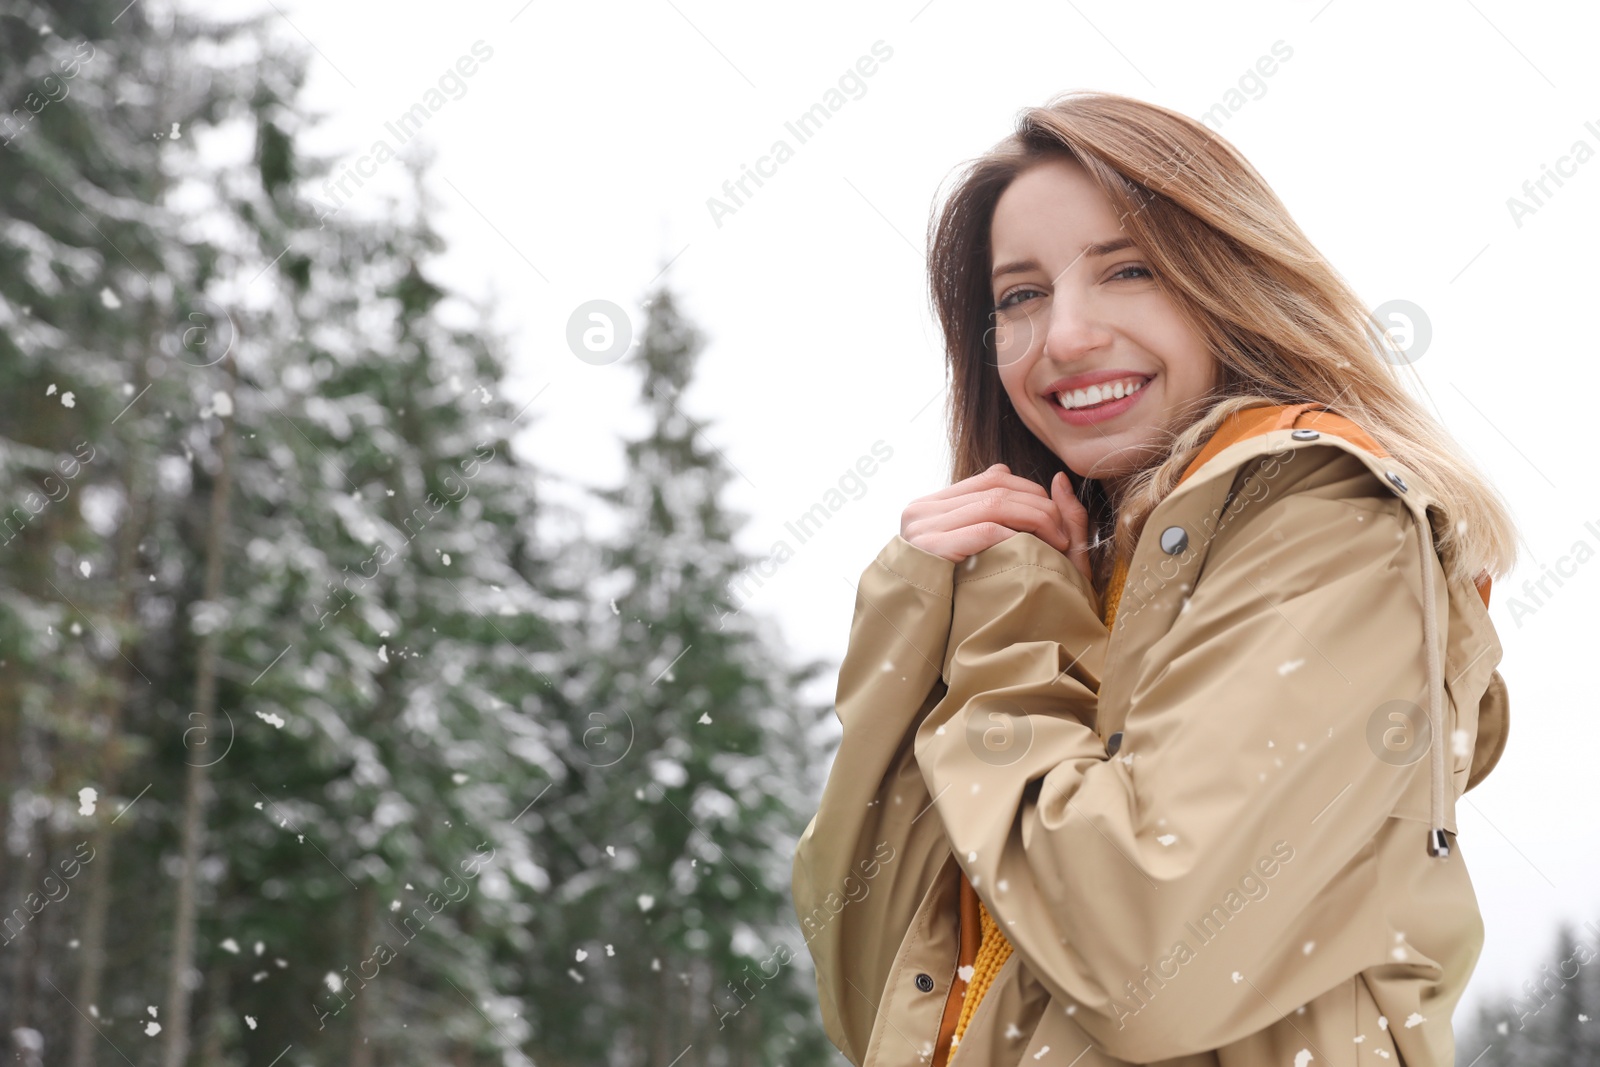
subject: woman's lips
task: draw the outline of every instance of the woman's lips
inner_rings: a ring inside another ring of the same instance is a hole
[[[1152,374],[1137,391],[1120,398],[1102,402],[1092,407],[1067,410],[1052,398],[1049,402],[1051,409],[1066,423],[1077,426],[1089,425],[1115,418],[1132,407],[1148,392],[1155,378]]]

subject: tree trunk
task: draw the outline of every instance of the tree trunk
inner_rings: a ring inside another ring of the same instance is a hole
[[[208,985],[205,1014],[200,1020],[205,1036],[200,1058],[200,1067],[225,1067],[228,1062],[223,1046],[225,1027],[224,1022],[228,1001],[228,968],[219,968]]]
[[[377,979],[369,980],[360,974],[361,966],[359,962],[355,966],[356,974],[365,984],[357,995],[352,1022],[351,1045],[347,1060],[351,1067],[372,1067],[373,1057],[370,1041],[372,988]],[[364,879],[359,890],[354,942],[356,946],[355,958],[359,961],[368,959],[368,946],[376,910],[376,889],[372,882]]]
[[[189,1001],[188,976],[193,962],[198,906],[198,869],[201,857],[205,807],[209,791],[209,765],[215,759],[210,749],[202,747],[187,764],[182,822],[182,856],[164,1022],[163,1067],[184,1067],[189,1041]],[[222,418],[219,471],[213,489],[207,535],[203,600],[209,605],[219,605],[223,594],[222,558],[235,451],[234,415],[231,402],[236,393],[237,366],[231,354],[223,360],[229,375],[229,410]],[[213,618],[211,628],[200,637],[193,711],[189,717],[196,723],[185,733],[198,732],[202,746],[210,744],[217,680],[216,662],[221,622]]]
[[[24,1051],[20,1031],[31,1028],[33,1013],[33,993],[36,982],[35,967],[38,944],[37,918],[26,903],[29,895],[38,893],[45,848],[42,835],[34,836],[34,827],[39,825],[29,812],[28,847],[21,868],[21,874],[15,895],[17,906],[5,913],[4,919],[11,920],[18,912],[26,918],[15,938],[10,941],[14,961],[11,1027],[17,1053]]]
[[[75,1004],[85,1014],[98,1003],[106,962],[105,943],[112,888],[112,821],[118,817],[108,810],[118,789],[122,760],[120,740],[122,714],[132,685],[130,660],[137,643],[130,629],[134,620],[138,583],[139,546],[145,532],[150,504],[145,486],[145,455],[135,421],[128,435],[125,485],[128,512],[118,531],[116,574],[118,593],[111,633],[120,654],[108,659],[108,683],[101,695],[98,720],[105,725],[93,769],[94,781],[101,799],[90,834],[89,878],[84,909],[81,962],[75,993]],[[93,1067],[95,1042],[101,1039],[89,1017],[73,1012],[68,1067]],[[141,393],[149,382],[144,359],[133,360],[135,391]]]

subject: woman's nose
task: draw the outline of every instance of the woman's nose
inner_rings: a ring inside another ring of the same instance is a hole
[[[1110,340],[1110,332],[1095,308],[1083,300],[1066,297],[1058,293],[1052,298],[1045,342],[1045,355],[1058,364],[1070,363],[1097,349],[1105,346]]]

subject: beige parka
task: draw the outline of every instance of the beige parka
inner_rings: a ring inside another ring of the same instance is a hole
[[[858,1067],[930,1065],[947,998],[958,993],[959,881],[963,871],[1014,947],[951,1055],[947,1067],[1151,1064],[1216,1067],[1336,1065],[1442,1067],[1453,1063],[1452,1013],[1481,952],[1484,926],[1456,833],[1455,800],[1494,768],[1508,735],[1508,705],[1485,576],[1475,585],[1448,581],[1428,531],[1443,517],[1426,483],[1346,418],[1306,404],[1246,409],[1227,420],[1144,527],[1108,634],[1095,589],[1063,554],[1024,531],[956,565],[894,536],[862,574],[835,703],[844,733],[816,813],[794,851],[792,894],[816,972],[822,1018],[832,1042]]]

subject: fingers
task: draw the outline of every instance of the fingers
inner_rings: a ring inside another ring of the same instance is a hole
[[[1011,473],[1006,465],[997,463],[984,471],[919,499],[923,501],[942,500],[997,486],[1016,490],[1045,499],[1049,496],[1044,489],[1031,480]]]
[[[925,515],[914,515],[906,524],[906,530],[919,535],[933,535],[952,532],[963,528],[997,524],[1013,532],[1028,531],[1065,554],[1069,545],[1069,537],[1058,506],[1050,500],[1021,495],[1009,490],[985,490],[940,502],[939,510]]]
[[[1035,535],[1072,560],[1087,579],[1092,575],[1088,550],[1088,515],[1064,472],[1057,472],[1047,489],[1028,479],[1012,474],[1006,464],[997,463],[980,473],[913,501],[902,514],[902,536],[918,547],[957,562],[1024,531]]]
[[[913,544],[927,551],[958,563],[1003,541],[1016,535],[1018,531],[997,523],[986,522],[949,531],[918,534]]]
[[[1089,558],[1088,547],[1089,542],[1087,510],[1072,491],[1070,481],[1064,472],[1057,472],[1051,483],[1051,497],[1058,509],[1070,543],[1070,548],[1065,552],[1087,580],[1093,583],[1092,566]]]

